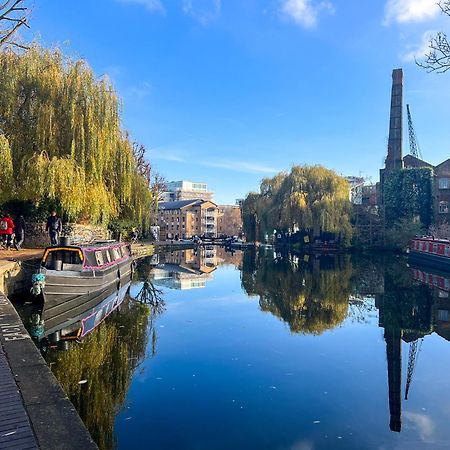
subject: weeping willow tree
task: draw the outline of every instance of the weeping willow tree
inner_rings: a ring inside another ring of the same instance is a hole
[[[11,150],[8,141],[5,136],[0,134],[0,186],[11,186],[13,178],[13,171]],[[7,200],[9,196],[7,189],[0,189],[0,202]]]
[[[306,230],[313,236],[318,236],[323,232],[330,232],[340,235],[343,242],[348,243],[351,237],[351,226],[350,221],[351,205],[349,199],[349,186],[346,180],[338,175],[334,171],[318,166],[294,166],[289,173],[281,173],[272,178],[262,180],[259,193],[250,193],[244,201],[242,207],[244,230],[250,238],[260,239],[266,234],[271,235],[274,230],[282,230],[290,233],[300,230]]]
[[[31,200],[37,204],[49,199],[60,205],[61,211],[68,219],[107,224],[111,219],[122,218],[131,219],[147,227],[151,222],[150,212],[156,202],[156,197],[151,188],[149,179],[143,176],[133,152],[133,146],[127,134],[122,130],[120,115],[120,103],[114,90],[107,78],[98,79],[86,62],[65,57],[59,49],[46,49],[34,44],[29,50],[19,55],[9,50],[0,53],[0,130],[3,134],[0,138],[0,151],[6,162],[1,162],[2,178],[5,167],[12,167],[12,176],[6,186],[2,183],[1,199]]]

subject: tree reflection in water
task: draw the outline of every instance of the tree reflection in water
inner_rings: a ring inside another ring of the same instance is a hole
[[[302,255],[304,256],[287,255],[269,258],[262,253],[249,252],[244,255],[242,279],[242,284],[248,295],[258,295],[261,310],[270,312],[288,323],[292,332],[318,335],[339,325],[347,316],[351,291],[352,267],[350,259],[347,255],[315,256]]]
[[[126,395],[133,372],[144,359],[149,330],[149,320],[152,315],[149,306],[129,298],[122,304],[120,311],[114,313],[80,344],[72,344],[67,352],[49,352],[47,359],[54,373],[77,410],[100,449],[110,449],[114,447],[114,436],[113,432],[115,416],[122,406]],[[82,380],[87,380],[86,384],[78,384]]]

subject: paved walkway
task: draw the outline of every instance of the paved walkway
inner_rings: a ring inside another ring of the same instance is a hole
[[[19,391],[0,343],[0,449],[17,450],[34,449],[38,449],[35,437]]]

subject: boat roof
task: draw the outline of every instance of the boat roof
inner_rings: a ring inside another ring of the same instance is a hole
[[[126,242],[120,242],[113,240],[105,240],[103,241],[96,241],[92,243],[78,244],[74,243],[69,245],[62,245],[47,247],[46,250],[72,250],[72,249],[77,250],[96,250],[114,247],[126,246],[130,244]]]
[[[419,240],[431,242],[440,243],[446,243],[446,244],[450,243],[450,239],[446,238],[436,238],[432,236],[418,236],[413,239],[414,240]]]

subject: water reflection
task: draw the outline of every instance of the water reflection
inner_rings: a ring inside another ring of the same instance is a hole
[[[258,296],[261,310],[270,312],[287,323],[291,332],[317,335],[341,325],[348,318],[363,322],[366,315],[373,311],[373,301],[378,312],[379,326],[383,328],[386,350],[389,393],[390,429],[395,432],[401,432],[402,397],[408,398],[423,338],[435,332],[446,340],[450,340],[450,275],[431,273],[429,269],[410,268],[405,259],[388,257],[351,257],[347,255],[316,255],[268,254],[254,251],[245,253],[243,261],[242,285],[249,296]],[[410,345],[404,391],[402,395],[402,341]]]
[[[352,264],[348,255],[311,256],[307,255],[299,256],[290,254],[267,257],[265,253],[250,251],[245,254],[243,262],[242,285],[249,296],[259,296],[259,303],[262,310],[269,312],[285,321],[289,325],[291,332],[318,335],[341,324],[347,316],[351,290]]]
[[[286,440],[302,434],[322,448],[381,448],[416,437],[402,429],[402,420],[423,420],[420,411],[403,411],[406,396],[415,408],[417,397],[431,394],[422,381],[415,378],[415,368],[423,356],[429,361],[430,346],[420,347],[433,333],[442,343],[450,339],[450,275],[440,274],[418,267],[408,267],[406,259],[383,256],[320,255],[314,256],[251,251],[230,253],[219,247],[205,247],[162,254],[139,261],[132,289],[134,300],[127,297],[114,312],[78,345],[70,345],[67,352],[49,351],[47,360],[100,447],[105,449],[117,446],[126,448],[288,448]],[[322,436],[345,427],[355,434],[346,442],[332,447]],[[189,303],[181,289],[205,288],[189,294]],[[374,435],[384,431],[383,442],[372,441]],[[382,329],[383,344],[371,349],[381,338],[377,325]],[[235,446],[228,445],[229,434],[234,432]],[[348,344],[349,337],[358,336],[361,342]],[[246,429],[245,437],[238,434],[239,425]],[[369,368],[372,373],[366,378],[360,374]],[[383,392],[383,404],[378,403],[379,392]],[[321,437],[318,430],[327,423]],[[409,448],[419,447],[416,440]],[[279,327],[280,320],[288,327]],[[225,420],[230,426],[223,430]]]
[[[205,288],[207,282],[213,280],[213,273],[219,265],[232,264],[239,266],[240,254],[228,251],[224,248],[211,245],[189,249],[180,250],[160,255],[150,273],[150,277],[155,285],[171,289],[182,290],[198,289]]]
[[[149,309],[147,305],[128,299],[123,304],[120,311],[114,313],[99,327],[80,344],[71,345],[67,352],[48,352],[47,359],[50,367],[83,420],[100,449],[110,449],[114,447],[114,423],[116,414],[123,406],[133,372],[137,369],[144,357],[150,330],[148,326],[149,316]]]

